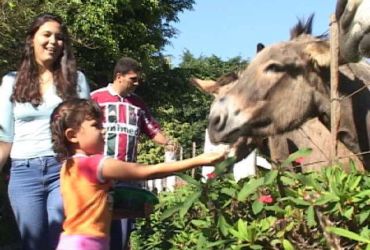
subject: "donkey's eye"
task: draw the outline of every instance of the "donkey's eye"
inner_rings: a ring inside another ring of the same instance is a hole
[[[275,63],[273,63],[269,64],[265,69],[266,74],[267,73],[278,72],[284,72],[285,70],[283,66],[283,65]]]

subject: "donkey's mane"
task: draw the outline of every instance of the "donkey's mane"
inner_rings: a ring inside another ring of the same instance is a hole
[[[314,16],[314,14],[311,14],[308,18],[307,20],[302,19],[298,19],[298,23],[290,30],[290,38],[291,40],[300,36],[304,34],[311,35],[312,33],[312,24]]]
[[[306,36],[305,37],[309,36],[313,37],[317,39],[323,40],[327,40],[329,35],[328,32],[328,30],[321,34],[322,35],[312,36],[312,28],[313,24],[314,14],[311,14],[307,20],[304,20],[304,18],[300,19],[298,19],[298,23],[290,30],[290,40],[297,39],[295,38],[302,37]]]

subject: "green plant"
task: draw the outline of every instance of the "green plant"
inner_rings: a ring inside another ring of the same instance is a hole
[[[133,249],[317,249],[370,249],[369,239],[370,201],[370,177],[368,173],[359,173],[352,164],[350,172],[346,173],[340,165],[329,166],[319,172],[295,173],[286,171],[285,167],[297,159],[311,153],[307,148],[294,153],[276,170],[259,172],[257,176],[246,178],[236,182],[229,170],[234,160],[230,159],[216,166],[214,177],[204,182],[198,181],[186,175],[179,175],[189,184],[172,192],[160,194],[160,201],[150,219],[137,222],[137,230],[133,236]]]

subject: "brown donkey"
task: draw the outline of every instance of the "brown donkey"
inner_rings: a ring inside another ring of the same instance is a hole
[[[290,41],[280,43],[267,47],[257,54],[250,64],[231,85],[230,89],[219,95],[213,103],[210,112],[208,128],[212,142],[234,143],[241,136],[253,137],[258,136],[270,136],[287,133],[301,127],[304,123],[313,118],[318,118],[328,129],[330,125],[330,72],[329,68],[330,58],[328,41],[310,35],[312,21],[312,17],[305,23],[299,22],[291,31],[292,36]],[[342,65],[340,69],[340,78],[339,91],[341,98],[341,119],[338,131],[338,139],[354,154],[363,154],[359,156],[366,168],[370,169],[370,154],[366,154],[369,150],[370,132],[370,93],[366,85],[370,83],[370,66],[364,63]]]

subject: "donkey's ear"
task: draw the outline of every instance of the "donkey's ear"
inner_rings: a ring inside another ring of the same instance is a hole
[[[320,67],[329,67],[330,65],[330,47],[328,42],[324,41],[317,41],[309,43],[308,43],[304,49],[304,52],[310,59],[316,65]]]
[[[258,53],[264,49],[265,47],[266,46],[262,43],[258,43],[256,47],[256,52]]]
[[[218,92],[220,88],[220,84],[216,81],[212,80],[204,80],[197,78],[193,77],[191,78],[190,79],[190,83],[204,93],[212,95],[217,95]]]

